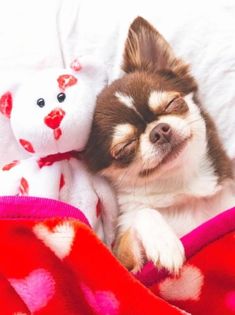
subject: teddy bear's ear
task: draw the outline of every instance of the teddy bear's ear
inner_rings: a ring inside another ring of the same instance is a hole
[[[72,60],[74,61],[70,64],[72,69],[75,73],[79,80],[80,75],[84,79],[89,81],[88,84],[92,87],[96,94],[98,94],[103,88],[107,83],[107,72],[105,67],[101,60],[98,60],[93,57],[87,56],[82,56]]]

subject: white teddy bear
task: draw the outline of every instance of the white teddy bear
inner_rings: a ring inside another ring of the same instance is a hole
[[[9,121],[12,131],[17,142],[28,154],[28,158],[14,161],[3,166],[0,172],[0,195],[36,196],[60,200],[79,208],[85,215],[91,225],[100,237],[105,239],[109,246],[113,240],[114,226],[117,211],[115,199],[111,190],[104,180],[99,177],[91,175],[87,170],[85,165],[76,152],[82,152],[87,142],[91,126],[96,96],[105,84],[104,71],[103,67],[97,63],[85,61],[81,63],[74,61],[72,69],[51,69],[40,71],[32,75],[21,84],[15,93],[8,91],[0,98],[0,111]]]

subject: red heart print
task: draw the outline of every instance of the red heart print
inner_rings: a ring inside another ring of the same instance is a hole
[[[57,140],[61,137],[62,133],[62,132],[61,128],[56,128],[58,129],[54,129],[54,136],[55,140]]]
[[[102,209],[101,201],[99,199],[96,206],[96,217],[98,218],[100,216]]]
[[[4,166],[2,168],[3,171],[8,171],[18,164],[19,164],[19,161],[17,160],[12,161],[11,163],[7,164]]]
[[[55,108],[57,109],[52,110],[44,119],[45,124],[50,128],[53,129],[57,129],[60,125],[61,122],[65,115],[65,111],[59,108]]]
[[[79,72],[82,68],[82,67],[78,60],[77,59],[73,60],[73,61],[70,66],[72,70],[76,71],[74,72]]]
[[[72,75],[68,74],[66,74],[59,76],[59,78],[57,80],[59,87],[61,90],[65,90],[68,87],[70,87],[76,84],[77,82],[77,78]]]
[[[19,191],[19,195],[28,195],[29,187],[28,181],[23,177],[22,176],[20,183]]]
[[[60,190],[64,187],[65,183],[64,175],[62,173],[60,179],[59,190]]]
[[[29,141],[23,139],[19,139],[20,144],[22,145],[25,150],[31,153],[35,153],[35,151],[32,145]]]
[[[12,109],[12,96],[10,92],[7,92],[1,96],[0,101],[0,112],[5,116],[8,118],[10,118],[11,113]]]

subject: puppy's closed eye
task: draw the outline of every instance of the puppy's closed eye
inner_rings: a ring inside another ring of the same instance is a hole
[[[111,155],[115,160],[122,161],[126,159],[131,156],[132,156],[133,152],[134,154],[136,149],[137,143],[137,139],[135,138],[128,141],[118,143],[111,148]]]
[[[149,99],[149,107],[152,112],[158,115],[171,114],[183,114],[187,112],[189,108],[188,107],[186,102],[182,94],[178,92],[170,91],[158,91],[156,90],[151,92]]]
[[[182,97],[176,96],[178,97],[173,98],[166,106],[164,110],[164,113],[170,114],[174,114],[174,113],[178,114],[182,114],[188,111],[188,106],[183,97]]]

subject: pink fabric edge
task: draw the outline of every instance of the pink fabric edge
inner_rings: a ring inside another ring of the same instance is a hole
[[[77,219],[82,222],[89,226],[90,225],[87,219],[83,213],[79,209],[72,206],[63,202],[51,199],[43,198],[39,197],[9,196],[0,197],[0,219],[10,219],[14,220],[19,219],[33,219],[40,220],[50,218],[55,218],[59,217],[66,218],[72,218]]]
[[[208,244],[235,230],[235,207],[227,210],[206,222],[201,225],[186,235],[181,238],[181,240],[184,246],[187,259],[194,255],[204,247],[208,245]],[[158,271],[156,267],[151,263],[147,263],[139,273],[135,274],[136,278],[140,281],[146,286],[150,286],[164,278],[169,274],[164,270]]]

